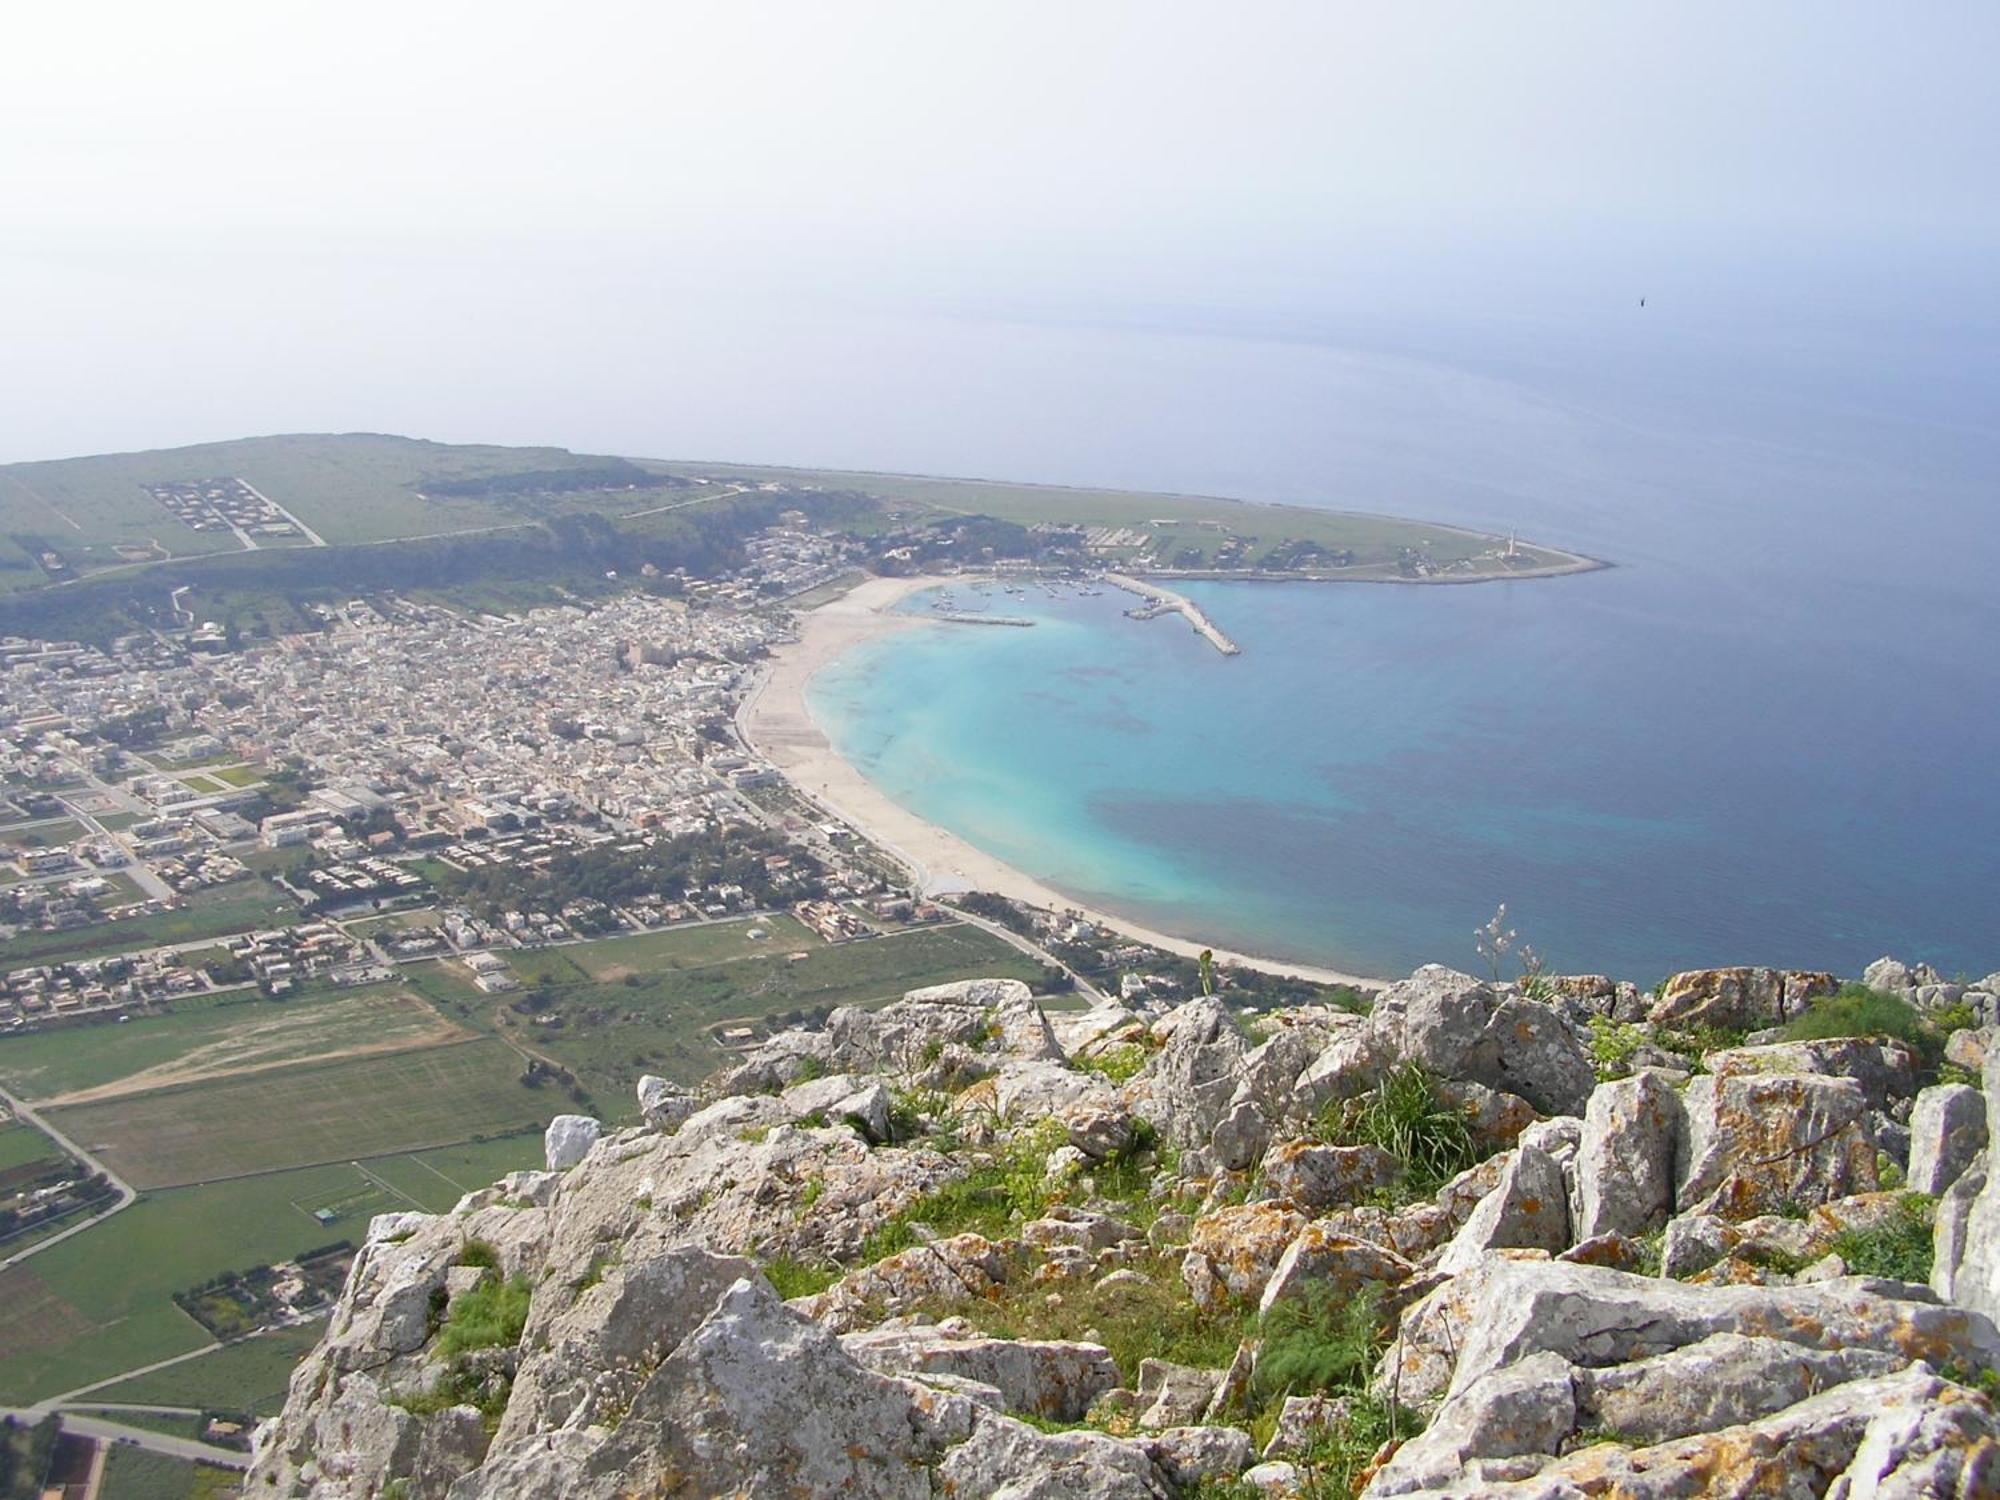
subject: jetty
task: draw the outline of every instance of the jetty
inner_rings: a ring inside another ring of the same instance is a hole
[[[1033,626],[1036,622],[1031,619],[960,612],[946,612],[935,616],[940,622],[970,625],[1016,627],[1024,628]]]
[[[1224,656],[1241,655],[1241,648],[1207,616],[1198,604],[1183,595],[1121,574],[1107,573],[1102,576],[1105,582],[1142,598],[1146,602],[1124,612],[1133,619],[1150,619],[1169,613],[1178,613],[1187,619],[1197,633],[1207,640]]]

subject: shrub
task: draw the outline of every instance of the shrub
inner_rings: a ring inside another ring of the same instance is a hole
[[[1269,1401],[1289,1395],[1361,1388],[1365,1384],[1387,1338],[1380,1288],[1370,1283],[1358,1295],[1340,1296],[1324,1283],[1307,1285],[1303,1297],[1279,1303],[1261,1320],[1262,1347],[1257,1358],[1255,1377],[1258,1393]]]
[[[1334,1145],[1375,1145],[1403,1162],[1406,1188],[1420,1196],[1431,1192],[1482,1159],[1465,1113],[1444,1100],[1433,1075],[1420,1063],[1411,1060],[1390,1071],[1373,1090],[1355,1099],[1335,1102],[1320,1116],[1320,1135]]]
[[[498,1271],[500,1262],[497,1248],[490,1241],[475,1238],[464,1241],[454,1264],[461,1266],[472,1266]]]
[[[1785,1040],[1809,1040],[1845,1037],[1889,1038],[1903,1041],[1915,1049],[1926,1066],[1934,1071],[1942,1056],[1942,1038],[1916,1009],[1900,998],[1850,982],[1833,995],[1817,999],[1808,1010],[1781,1029]]]
[[[527,1319],[532,1293],[525,1276],[504,1281],[492,1276],[452,1301],[439,1338],[437,1353],[447,1357],[479,1349],[517,1344]]]
[[[1624,1078],[1631,1072],[1631,1057],[1648,1039],[1647,1032],[1639,1024],[1603,1019],[1594,1023],[1591,1029],[1591,1050],[1598,1080],[1604,1082]]]
[[[1935,1200],[1923,1194],[1908,1193],[1898,1201],[1896,1213],[1876,1229],[1846,1231],[1834,1238],[1831,1248],[1842,1259],[1850,1273],[1916,1283],[1927,1282],[1932,1271]]]

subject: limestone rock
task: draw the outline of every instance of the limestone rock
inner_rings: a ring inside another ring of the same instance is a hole
[[[1919,1068],[1915,1051],[1899,1040],[1839,1037],[1766,1043],[1709,1052],[1704,1061],[1709,1072],[1720,1077],[1746,1073],[1800,1073],[1851,1080],[1860,1085],[1872,1109],[1888,1110],[1914,1095]]]
[[[1058,1421],[1080,1421],[1099,1395],[1119,1385],[1118,1370],[1108,1351],[1095,1343],[1014,1340],[950,1336],[933,1327],[887,1327],[843,1336],[843,1347],[862,1367],[882,1373],[908,1375],[926,1380],[942,1375],[975,1381],[998,1390],[1007,1410]]]
[[[1447,1283],[1405,1312],[1397,1340],[1377,1370],[1377,1385],[1384,1393],[1399,1367],[1401,1396],[1416,1405],[1463,1390],[1482,1375],[1548,1349],[1577,1364],[1601,1367],[1653,1356],[1725,1331],[1774,1338],[1816,1349],[1870,1348],[1939,1363],[1956,1360],[1971,1369],[2000,1353],[2000,1335],[1985,1317],[1923,1299],[1931,1294],[1903,1284],[1854,1278],[1789,1287],[1700,1287],[1561,1262],[1508,1259],[1503,1253]]]
[[[1911,1144],[1906,1185],[1912,1190],[1933,1195],[1942,1194],[1985,1149],[1988,1129],[1985,1102],[1979,1091],[1963,1085],[1944,1084],[1925,1089],[1917,1097],[1910,1121]]]
[[[1048,1434],[1001,1416],[980,1421],[969,1440],[952,1449],[937,1471],[943,1494],[954,1500],[1123,1500],[1169,1500],[1171,1490],[1150,1457],[1138,1446],[1090,1430]],[[918,1474],[915,1481],[925,1487],[911,1494],[931,1495],[927,1482]]]
[[[1265,1154],[1260,1169],[1265,1182],[1274,1192],[1310,1212],[1350,1204],[1375,1189],[1389,1185],[1401,1175],[1401,1164],[1386,1152],[1372,1146],[1345,1147],[1323,1145],[1309,1141],[1294,1141],[1275,1146]]]
[[[1862,1087],[1850,1080],[1795,1073],[1752,1073],[1696,1077],[1683,1094],[1685,1126],[1677,1156],[1676,1203],[1682,1208],[1737,1219],[1814,1204],[1877,1188],[1875,1150],[1864,1128],[1868,1102]]]
[[[985,1296],[1003,1286],[1009,1269],[999,1248],[981,1235],[969,1233],[940,1239],[887,1256],[872,1265],[856,1269],[824,1291],[800,1300],[797,1307],[809,1318],[838,1333],[857,1327],[861,1318],[872,1312],[892,1315],[923,1302]]]
[[[1227,1207],[1197,1218],[1182,1266],[1182,1275],[1196,1304],[1205,1308],[1217,1308],[1230,1299],[1249,1301],[1258,1298],[1283,1255],[1307,1224],[1304,1214],[1281,1200]]]
[[[1445,1486],[1464,1474],[1471,1461],[1555,1454],[1578,1425],[1574,1370],[1568,1361],[1551,1352],[1540,1352],[1506,1367],[1488,1372],[1445,1406],[1420,1434],[1404,1443],[1371,1482],[1368,1494],[1388,1496]]]
[[[644,1075],[637,1082],[637,1100],[643,1119],[655,1129],[668,1133],[676,1129],[696,1110],[697,1102],[692,1093],[678,1085],[654,1075]]]
[[[581,1162],[598,1139],[602,1129],[600,1122],[590,1116],[567,1114],[553,1117],[545,1132],[545,1157],[548,1171],[563,1171]]]
[[[1368,1020],[1371,1032],[1394,1054],[1419,1061],[1441,1078],[1470,1081],[1524,1098],[1537,1109],[1550,1114],[1574,1113],[1582,1108],[1594,1084],[1594,1070],[1571,1028],[1553,1010],[1522,998],[1497,996],[1489,986],[1467,975],[1434,965],[1418,969],[1409,979],[1391,987],[1378,1001]]]
[[[1134,1119],[1122,1105],[1114,1103],[1082,1102],[1067,1107],[1061,1115],[1068,1141],[1092,1161],[1103,1161],[1117,1157],[1130,1147],[1134,1139]]]
[[[1408,1280],[1414,1269],[1404,1258],[1366,1240],[1328,1232],[1317,1223],[1308,1225],[1284,1252],[1259,1298],[1259,1313],[1267,1314],[1280,1303],[1302,1299],[1312,1288],[1324,1288],[1337,1302],[1345,1304],[1371,1286],[1393,1290]]]
[[[1538,1249],[1554,1253],[1570,1245],[1567,1198],[1561,1169],[1550,1155],[1525,1146],[1516,1151],[1497,1185],[1484,1197],[1447,1248],[1436,1269],[1451,1276],[1477,1265],[1488,1251],[1498,1249]]]
[[[1196,1491],[1205,1482],[1235,1477],[1251,1464],[1256,1454],[1249,1434],[1236,1427],[1203,1425],[1171,1428],[1138,1440],[1137,1446],[1149,1456],[1170,1485],[1180,1492]]]
[[[1973,1207],[1980,1199],[1987,1185],[1986,1168],[1990,1153],[1984,1153],[1939,1197],[1933,1225],[1934,1256],[1930,1285],[1939,1296],[1959,1302],[1956,1283],[1964,1256]]]
[[[1747,1031],[1780,1023],[1803,1011],[1814,998],[1836,991],[1839,981],[1831,974],[1746,967],[1686,971],[1669,977],[1647,1016],[1653,1024],[1665,1027],[1707,1026],[1730,1031]]]
[[[1134,1112],[1151,1122],[1164,1142],[1183,1148],[1205,1146],[1230,1105],[1240,1082],[1248,1043],[1227,1007],[1218,999],[1206,997],[1182,1004],[1156,1024],[1153,1031],[1162,1044],[1124,1089],[1125,1098]]]
[[[1673,1210],[1676,1145],[1682,1129],[1681,1097],[1662,1079],[1648,1070],[1599,1086],[1589,1099],[1576,1158],[1577,1196],[1575,1234],[1581,1240],[1612,1231],[1640,1236],[1660,1227]]]
[[[1137,1424],[1141,1429],[1163,1430],[1198,1422],[1211,1402],[1221,1380],[1221,1372],[1193,1367],[1148,1357],[1141,1362],[1137,1390]]]
[[[461,1405],[439,1411],[424,1421],[413,1465],[408,1493],[411,1500],[444,1500],[453,1481],[481,1465],[490,1443],[481,1412],[476,1407]]]
[[[832,1074],[791,1086],[780,1097],[795,1119],[819,1118],[831,1125],[848,1123],[859,1127],[870,1141],[887,1141],[889,1134],[889,1114],[892,1102],[889,1091],[881,1081],[852,1074]]]

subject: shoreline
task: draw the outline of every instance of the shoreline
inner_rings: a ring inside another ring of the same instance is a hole
[[[1197,957],[1206,945],[1166,934],[1080,902],[979,849],[957,835],[914,814],[879,790],[838,754],[808,709],[807,685],[821,669],[863,642],[930,622],[891,611],[911,594],[942,585],[969,582],[975,575],[870,577],[845,595],[800,614],[799,640],[778,646],[739,706],[734,720],[747,743],[774,766],[802,796],[850,824],[911,870],[918,891],[931,896],[981,889],[1058,912],[1069,911],[1143,943],[1187,957]],[[1322,983],[1375,988],[1386,982],[1381,978],[1214,948],[1214,961]]]

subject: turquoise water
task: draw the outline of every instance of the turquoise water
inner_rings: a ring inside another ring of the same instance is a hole
[[[1435,502],[1393,508],[1502,526],[1614,559],[1611,571],[1471,588],[1215,583],[1188,587],[1245,649],[1225,660],[1172,617],[1142,624],[1122,617],[1127,595],[992,597],[986,603],[1035,618],[1029,631],[939,625],[874,641],[829,667],[812,685],[813,708],[843,754],[904,805],[1073,895],[1191,937],[1388,974],[1428,960],[1474,965],[1473,930],[1500,903],[1554,966],[1651,980],[1680,966],[1737,962],[1858,968],[1886,950],[1976,975],[2000,968],[2000,609],[2000,530],[1992,516],[2000,442],[1987,426],[1931,420],[1921,390],[1843,386],[1836,392],[1700,381],[1698,350],[1673,382],[1507,375],[1510,410],[1434,423],[1426,441],[1381,453],[1386,416],[1332,412],[1309,443],[1266,455],[1265,493],[1314,468],[1345,473],[1348,496],[1413,495],[1429,470]],[[1940,403],[1963,407],[1976,394],[1959,382]]]

